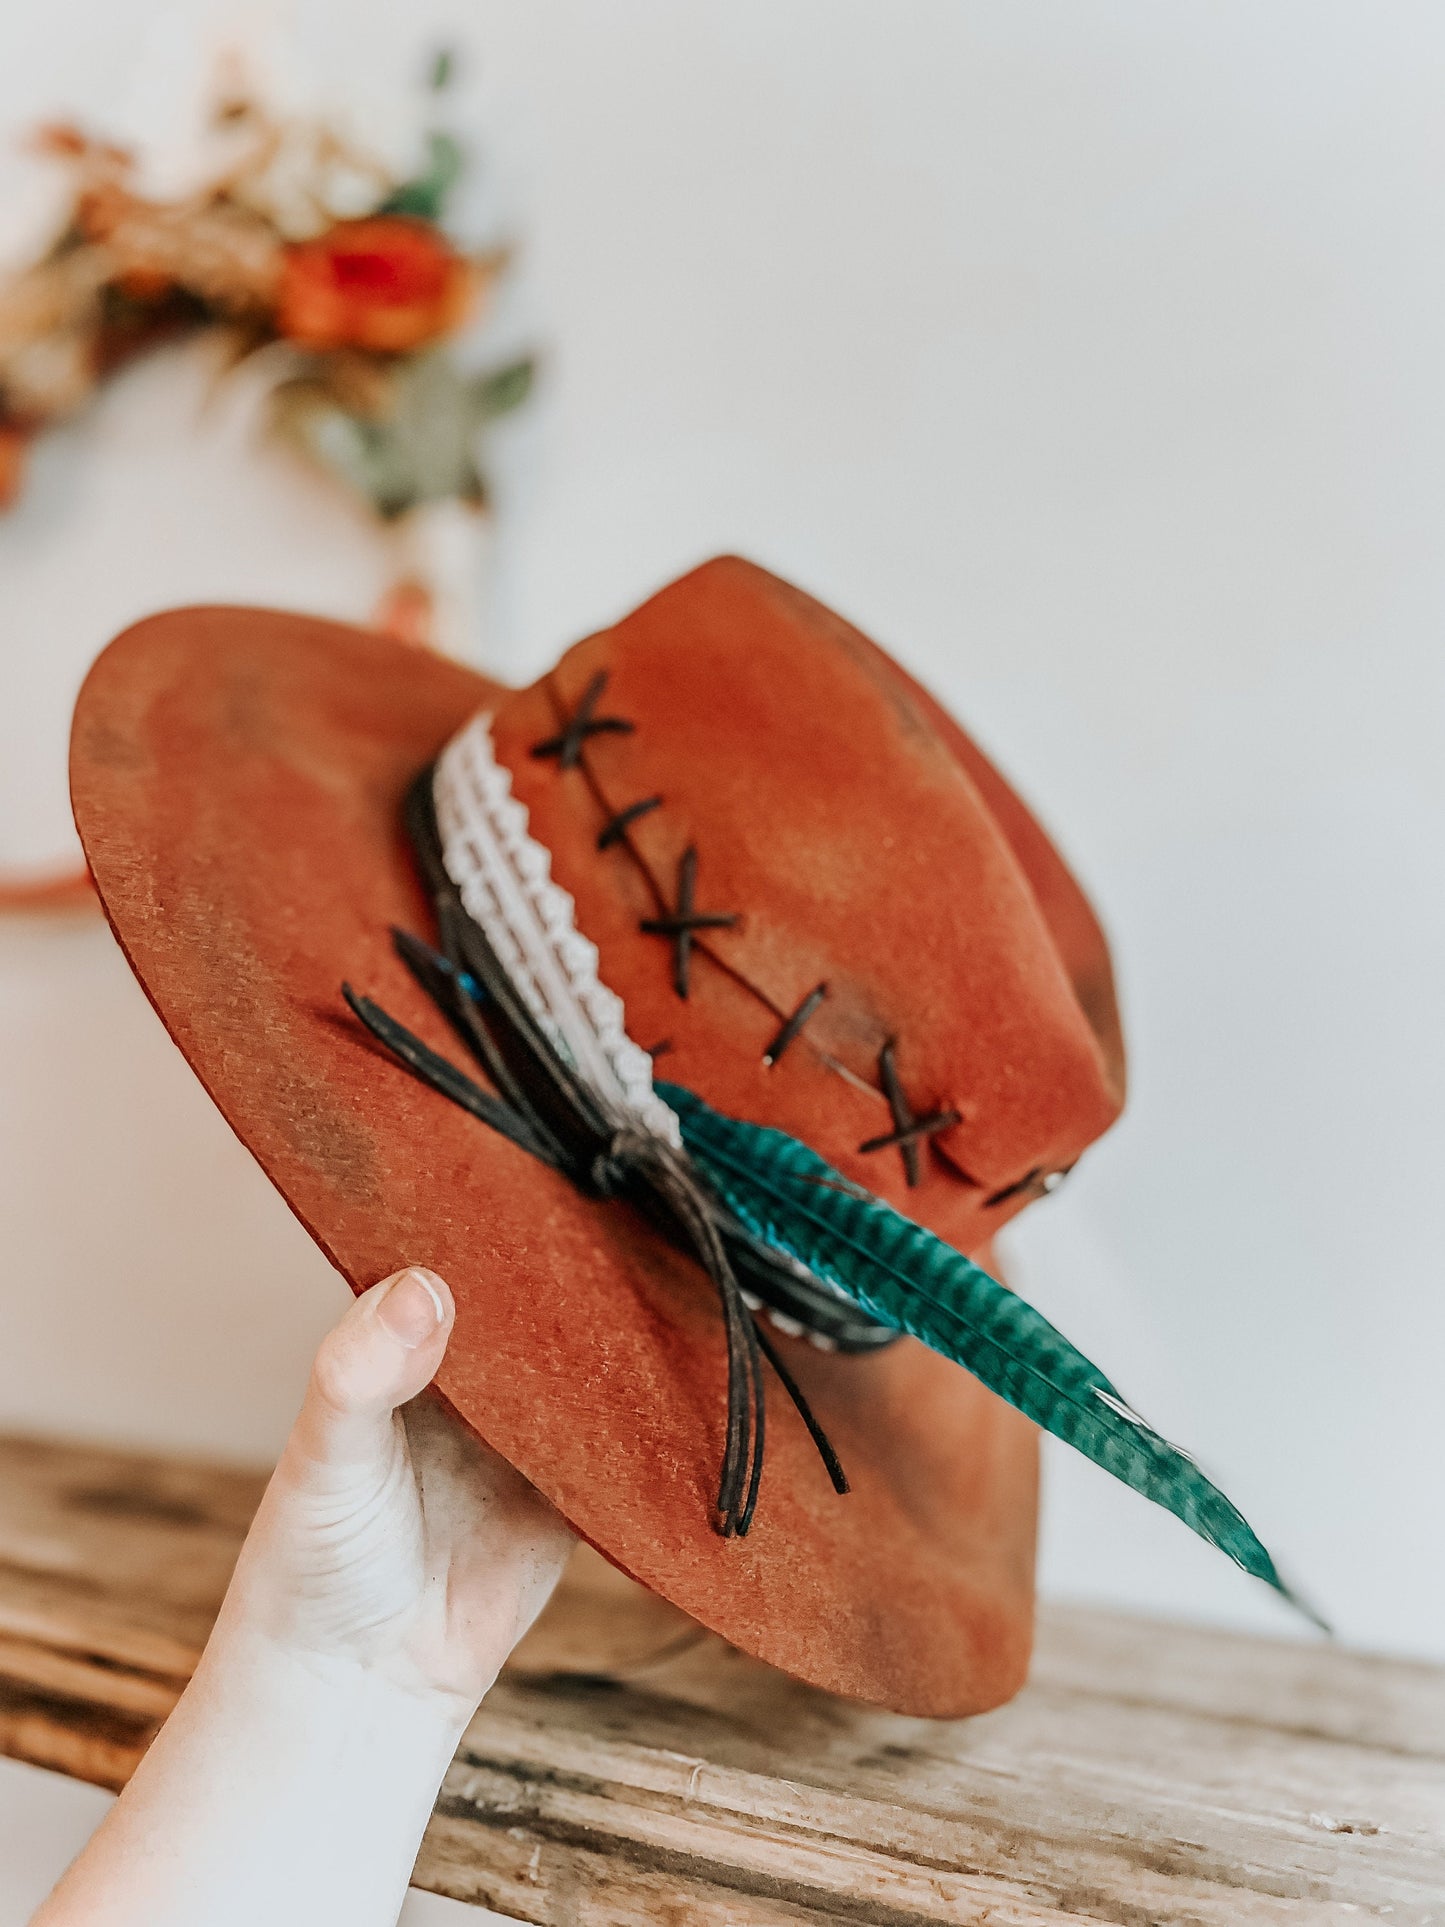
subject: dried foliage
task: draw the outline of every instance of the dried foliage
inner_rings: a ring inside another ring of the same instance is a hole
[[[534,370],[529,357],[478,373],[458,360],[451,339],[480,314],[507,263],[504,252],[468,253],[444,229],[448,198],[465,171],[465,153],[451,133],[432,130],[417,174],[402,179],[321,121],[280,117],[234,80],[220,91],[211,126],[220,160],[198,186],[168,201],[144,193],[136,154],[69,124],[46,125],[34,137],[36,149],[70,174],[66,212],[42,257],[0,284],[0,511],[19,497],[31,443],[49,427],[79,414],[111,373],[155,346],[206,331],[224,333],[232,366],[269,349],[271,427],[290,445],[346,487],[385,522],[437,501],[486,502],[477,448],[484,425],[526,398]],[[388,590],[372,622],[401,641],[425,646],[437,643],[437,585],[413,565]],[[84,873],[0,873],[0,914],[93,902]],[[430,74],[434,93],[449,85],[453,61],[442,53]]]
[[[322,123],[281,119],[244,93],[232,92],[214,115],[233,152],[224,167],[182,199],[156,200],[140,192],[136,156],[70,125],[47,126],[35,137],[40,150],[70,171],[74,188],[59,233],[41,258],[0,287],[0,507],[12,502],[22,485],[26,449],[38,432],[79,412],[111,371],[156,344],[205,329],[231,330],[238,358],[274,343],[288,344],[295,358],[273,394],[273,422],[286,438],[389,519],[427,500],[486,497],[476,452],[481,426],[525,398],[533,371],[527,359],[481,375],[464,372],[445,344],[479,313],[507,261],[504,254],[469,255],[455,244],[442,225],[447,199],[465,169],[463,152],[446,132],[429,135],[425,165],[413,179],[400,180]],[[451,62],[441,57],[432,84],[446,85]]]

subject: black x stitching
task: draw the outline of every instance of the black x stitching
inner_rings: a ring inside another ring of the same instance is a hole
[[[677,897],[674,910],[667,915],[641,920],[639,927],[645,933],[666,936],[674,942],[674,987],[681,998],[688,998],[693,937],[698,930],[734,927],[738,921],[737,913],[715,913],[699,912],[694,908],[697,866],[697,850],[689,845],[679,864]]]
[[[595,717],[593,711],[607,684],[609,671],[601,669],[592,677],[572,717],[560,733],[533,745],[530,753],[535,758],[557,757],[560,769],[571,769],[578,766],[585,741],[593,735],[607,733],[631,733],[635,726],[631,721],[615,717]]]
[[[894,1131],[869,1139],[859,1146],[860,1153],[869,1153],[896,1146],[901,1151],[908,1185],[915,1188],[921,1181],[920,1143],[960,1122],[961,1114],[954,1108],[915,1115],[911,1110],[899,1079],[894,1058],[895,1040],[890,1040],[879,1053],[880,1077],[894,1123]]]
[[[893,1120],[893,1130],[866,1140],[859,1148],[862,1154],[898,1147],[910,1188],[921,1183],[920,1145],[961,1121],[961,1114],[953,1108],[913,1114],[903,1091],[894,1060],[894,1040],[890,1040],[879,1053],[880,1082]],[[688,998],[695,933],[701,931],[734,927],[740,919],[736,913],[699,912],[695,907],[697,850],[690,845],[680,860],[676,904],[671,912],[639,921],[641,932],[668,937],[674,944],[673,983],[679,998]],[[531,746],[535,758],[556,758],[560,769],[584,768],[581,751],[593,735],[631,733],[636,726],[628,719],[593,714],[610,678],[605,667],[593,674],[570,720],[560,732]],[[819,983],[782,1023],[764,1052],[764,1062],[773,1066],[797,1037],[826,995],[827,986]],[[626,841],[629,826],[661,805],[662,796],[653,795],[627,806],[609,817],[596,837],[599,851]],[[1028,1190],[1052,1188],[1062,1175],[1035,1171],[985,1201],[994,1206]],[[669,1047],[665,1041],[656,1054]]]
[[[598,834],[597,847],[600,852],[621,841],[632,824],[661,805],[663,798],[658,794],[633,803],[612,816]]]
[[[827,995],[827,983],[820,983],[805,996],[776,1033],[763,1054],[763,1062],[770,1067],[776,1064]]]

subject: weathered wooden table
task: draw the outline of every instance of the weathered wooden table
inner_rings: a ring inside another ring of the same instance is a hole
[[[474,1723],[449,1773],[414,1874],[416,1885],[554,1927],[776,1927],[804,1921],[1051,1927],[1080,1922],[1221,1927],[1376,1920],[1445,1927],[1445,1671],[1309,1646],[1253,1640],[1081,1611],[1045,1612],[1032,1684],[1008,1709],[967,1723],[935,1724],[859,1708],[799,1686],[728,1648],[586,1556]],[[123,1783],[193,1668],[264,1480],[233,1468],[0,1438],[0,1751],[112,1787]]]

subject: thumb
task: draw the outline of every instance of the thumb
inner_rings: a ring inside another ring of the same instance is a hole
[[[410,1266],[376,1284],[360,1296],[322,1342],[315,1359],[296,1431],[307,1455],[340,1466],[367,1458],[391,1431],[393,1411],[419,1393],[431,1381],[443,1358],[456,1313],[449,1287],[433,1271]]]

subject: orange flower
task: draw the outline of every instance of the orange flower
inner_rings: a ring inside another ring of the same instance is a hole
[[[428,223],[404,216],[381,216],[338,223],[315,240],[290,246],[284,252],[275,322],[281,334],[304,346],[321,350],[348,347],[387,353],[405,353],[457,328],[467,317],[475,293],[475,277],[469,264]]]

